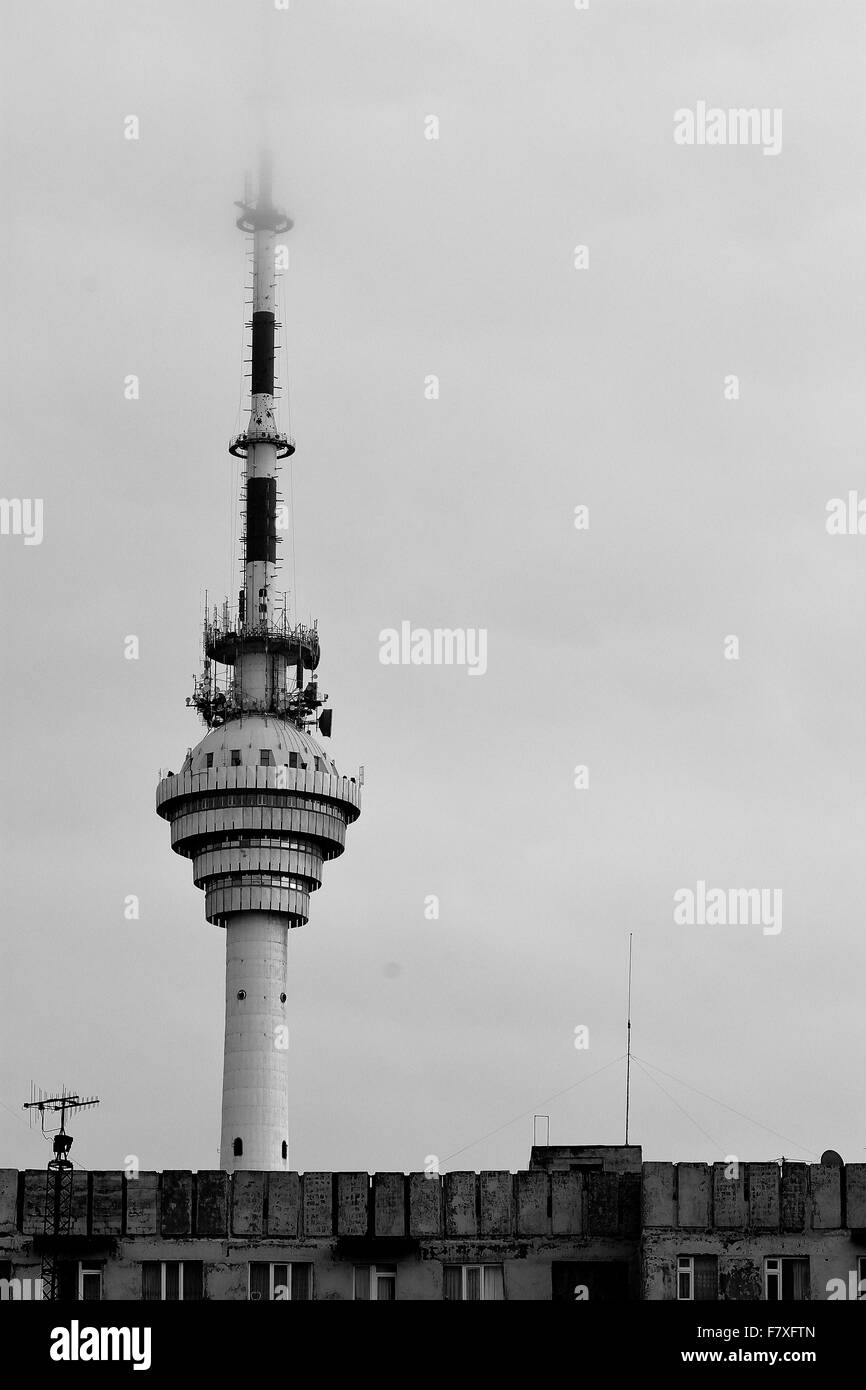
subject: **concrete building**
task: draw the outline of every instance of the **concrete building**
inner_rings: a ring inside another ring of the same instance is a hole
[[[222,1171],[75,1174],[72,1232],[61,1244],[61,1291],[64,1299],[361,1300],[507,1299],[544,1301],[677,1300],[816,1300],[855,1296],[866,1275],[866,1164],[743,1163],[735,1176],[725,1164],[642,1162],[638,1147],[534,1148],[526,1172],[455,1172],[444,1175],[350,1172]],[[0,1278],[21,1281],[2,1290],[26,1297],[39,1277],[45,1189],[45,1171],[0,1173]]]

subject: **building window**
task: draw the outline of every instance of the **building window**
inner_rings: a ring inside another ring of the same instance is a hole
[[[283,1139],[282,1144],[282,1159],[286,1160],[288,1156],[288,1152],[287,1141]]]
[[[299,758],[297,752],[293,752],[289,754],[289,764],[288,764],[290,768],[297,768],[299,763]]]
[[[201,1300],[203,1296],[203,1265],[201,1261],[148,1261],[142,1263],[142,1301],[177,1301]]]
[[[857,1297],[858,1301],[866,1301],[866,1256],[860,1256],[858,1259],[858,1290]]]
[[[80,1262],[78,1272],[78,1297],[80,1301],[97,1301],[102,1299],[102,1266],[88,1263]]]
[[[230,766],[241,766],[241,751],[238,749],[232,749],[230,752]]]
[[[239,1157],[243,1155],[243,1143],[242,1138],[235,1138],[233,1142],[233,1157]]]
[[[718,1299],[718,1257],[714,1255],[706,1255],[684,1256],[680,1255],[677,1264],[677,1300],[713,1301]]]
[[[808,1257],[771,1257],[764,1260],[764,1296],[767,1301],[804,1301],[810,1297],[810,1269]]]
[[[212,752],[206,754],[206,768],[209,769],[213,767],[214,758],[214,754]]]
[[[387,1264],[383,1265],[355,1265],[354,1270],[354,1289],[353,1296],[355,1300],[396,1301],[396,1265]]]
[[[312,1301],[312,1264],[308,1262],[290,1263],[249,1262],[249,1299],[255,1301],[281,1300]]]
[[[13,1266],[11,1261],[0,1260],[0,1301],[42,1300],[42,1281],[39,1267],[25,1267],[26,1271],[23,1276],[13,1277]]]
[[[461,1300],[465,1301],[484,1300],[500,1301],[504,1299],[504,1268],[502,1264],[446,1265],[444,1269],[444,1296],[446,1300]]]
[[[0,1300],[16,1300],[20,1298],[42,1298],[42,1279],[35,1273],[28,1272],[24,1277],[13,1278],[13,1262],[9,1259],[0,1259]]]
[[[275,760],[273,751],[269,749],[260,749],[260,766],[275,766]]]

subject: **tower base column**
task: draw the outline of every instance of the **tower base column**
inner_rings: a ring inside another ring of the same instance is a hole
[[[288,1147],[288,1034],[286,1004],[287,976],[287,923],[283,915],[262,911],[249,911],[229,916],[226,928],[226,1006],[220,1167],[224,1170],[288,1170]]]

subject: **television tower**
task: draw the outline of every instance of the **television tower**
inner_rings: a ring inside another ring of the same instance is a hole
[[[315,673],[320,655],[317,625],[289,624],[285,595],[276,596],[279,460],[294,454],[295,444],[277,425],[275,392],[275,237],[291,228],[293,222],[272,203],[269,161],[262,157],[256,201],[241,201],[237,226],[252,237],[251,406],[246,430],[231,441],[229,453],[243,460],[243,583],[236,600],[204,614],[204,668],[187,703],[196,708],[209,729],[178,772],[161,778],[156,795],[157,813],[170,822],[172,849],[192,861],[194,883],[205,892],[205,918],[226,932],[226,1007],[220,1162],[224,1171],[288,1169],[288,1108],[287,929],[308,922],[311,893],[320,887],[323,863],[343,853],[347,826],[360,815],[360,779],[343,777],[312,731],[329,738],[332,714],[319,695]]]

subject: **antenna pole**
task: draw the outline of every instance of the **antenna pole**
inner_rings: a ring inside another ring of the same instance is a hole
[[[45,1126],[46,1112],[60,1115],[60,1128],[53,1132],[53,1158],[48,1162],[43,1214],[43,1228],[41,1246],[41,1296],[44,1301],[58,1301],[61,1297],[59,1266],[66,1238],[71,1234],[74,1168],[68,1154],[74,1139],[65,1129],[66,1111],[75,1111],[99,1104],[97,1097],[82,1097],[63,1086],[59,1095],[47,1095],[31,1083],[31,1100],[22,1107],[31,1113],[38,1112],[43,1133],[47,1133]]]
[[[625,1114],[625,1144],[628,1145],[629,1137],[629,1115],[630,1081],[631,1037],[631,997],[632,975],[632,945],[633,933],[629,933],[628,974],[627,1036],[627,1068]]]

